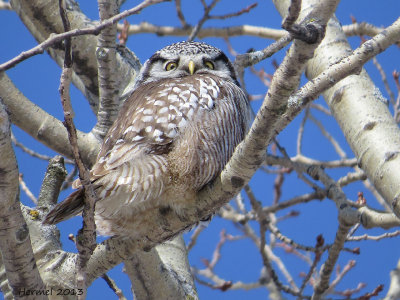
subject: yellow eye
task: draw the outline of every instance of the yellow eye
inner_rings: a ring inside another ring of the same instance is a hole
[[[177,63],[173,61],[168,62],[165,66],[165,70],[167,71],[171,71],[177,68]]]
[[[208,69],[213,70],[214,70],[214,64],[210,61],[205,61],[204,64]]]

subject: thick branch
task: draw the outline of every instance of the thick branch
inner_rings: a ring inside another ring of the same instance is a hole
[[[182,237],[178,236],[177,238],[159,245],[148,252],[141,251],[137,251],[133,257],[125,262],[125,270],[131,280],[135,295],[135,299],[198,299],[187,256],[186,247]],[[153,288],[156,283],[157,288]]]
[[[66,0],[67,4],[67,14],[71,22],[72,32],[64,34],[63,26],[58,14],[53,13],[58,10],[58,5],[57,1],[49,0],[11,0],[12,6],[28,29],[40,44],[34,48],[22,54],[18,60],[11,60],[15,63],[30,56],[42,53],[46,49],[61,68],[63,64],[64,54],[64,49],[61,43],[66,36],[80,35],[72,40],[74,51],[73,82],[77,88],[81,90],[86,97],[94,112],[97,113],[98,105],[98,86],[97,61],[94,55],[97,44],[97,38],[92,34],[98,34],[102,29],[115,23],[124,18],[130,14],[135,13],[147,6],[161,1],[148,1],[118,15],[116,19],[109,20],[100,24],[90,20],[81,12],[77,4],[72,0]],[[125,55],[126,51],[117,49],[117,78],[114,79],[118,84],[118,89],[122,91],[136,76],[140,68],[140,64],[136,57],[132,61],[129,57],[133,54]],[[130,63],[126,64],[127,59]]]
[[[96,54],[98,66],[99,98],[100,96],[99,109],[97,115],[97,122],[92,131],[95,136],[100,140],[103,140],[109,128],[116,118],[119,110],[119,95],[118,86],[116,80],[118,79],[116,63],[116,41],[117,25],[116,23],[101,31],[98,37],[98,41],[97,45]],[[103,22],[112,17],[118,13],[118,0],[107,1],[109,0],[98,0],[99,13],[101,22]]]
[[[18,169],[16,160],[11,141],[9,119],[4,105],[0,100],[0,152],[1,154],[0,165],[0,249],[3,263],[7,274],[8,282],[16,299],[21,298],[20,292],[27,289],[38,290],[44,290],[45,286],[40,276],[33,253],[29,231],[21,212],[19,199],[18,178]],[[45,299],[45,296],[30,296],[24,297],[24,299]]]
[[[240,26],[222,27],[202,27],[196,36],[200,39],[211,37],[219,37],[224,38],[238,36],[252,36],[269,39],[277,40],[283,37],[287,34],[286,30],[248,25],[238,25]],[[184,37],[189,35],[193,30],[192,26],[188,25],[180,27],[166,26],[160,26],[152,24],[148,22],[141,22],[143,23],[129,25],[128,34],[131,35],[146,33],[151,33],[156,34],[159,36],[180,36]],[[361,35],[374,36],[382,31],[383,29],[364,22],[362,23],[352,24],[343,26],[343,30],[346,36],[359,36]],[[120,33],[123,29],[123,24],[118,24],[117,28]]]
[[[10,114],[10,118],[12,122],[37,140],[55,151],[70,158],[73,157],[66,130],[62,122],[50,115],[30,101],[16,88],[9,78],[4,72],[0,73],[0,98],[2,98]],[[84,162],[91,165],[96,157],[99,149],[99,142],[95,139],[93,135],[84,133],[77,131],[78,141]]]
[[[43,180],[42,185],[38,199],[38,206],[48,206],[56,204],[62,185],[67,174],[64,164],[64,158],[61,156],[56,156],[50,160],[47,168],[45,176]]]
[[[375,86],[364,70],[359,75],[349,76],[324,93],[324,96],[328,103],[335,118],[338,122],[358,160],[358,164],[364,171],[388,204],[399,217],[400,215],[400,173],[400,158],[398,149],[400,148],[400,131],[389,110],[380,92]],[[321,48],[325,52],[317,52],[316,56],[309,65],[307,75],[314,78],[313,81],[321,90],[325,84],[329,85],[328,81],[337,82],[337,76],[341,76],[345,73],[349,74],[360,69],[361,65],[400,39],[400,18],[381,33],[365,43],[350,56],[333,65],[327,70],[323,69],[332,64],[332,60],[327,60],[326,51],[330,53],[330,57],[344,57],[349,49],[349,45],[337,36],[341,34],[337,21],[332,21],[328,31],[328,39],[323,42],[330,46]],[[311,84],[304,87],[303,91],[310,90]],[[340,40],[341,46],[337,44]]]

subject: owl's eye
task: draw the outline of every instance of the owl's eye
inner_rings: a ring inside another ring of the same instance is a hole
[[[213,70],[214,70],[214,64],[210,61],[205,61],[204,64],[208,69]]]
[[[177,68],[177,63],[173,61],[168,62],[165,66],[165,70],[167,71],[171,71]]]

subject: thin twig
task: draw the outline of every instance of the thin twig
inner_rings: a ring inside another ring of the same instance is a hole
[[[301,155],[302,151],[301,150],[304,133],[305,124],[308,118],[309,118],[310,110],[310,105],[309,105],[307,106],[306,106],[302,120],[299,126],[297,137],[297,148],[296,146],[297,152],[296,150],[297,155]]]
[[[390,102],[393,104],[391,105],[395,105],[395,97],[393,92],[391,89],[387,79],[386,73],[383,69],[382,65],[379,62],[376,57],[373,57],[372,61],[375,66],[379,72],[383,83],[386,90],[389,96]]]
[[[223,15],[215,15],[209,16],[209,19],[217,19],[221,20],[225,19],[239,16],[246,13],[249,13],[251,9],[255,8],[258,4],[259,3],[253,3],[237,12],[227,14]]]
[[[188,25],[182,12],[181,4],[181,0],[175,0],[175,3],[177,15],[180,22],[183,28],[187,27]]]
[[[332,145],[336,152],[342,160],[347,158],[346,152],[341,148],[339,144],[336,140],[324,127],[322,123],[311,114],[310,113],[309,117],[312,122],[316,125],[323,135]]]
[[[129,35],[128,34],[129,25],[130,25],[128,21],[125,19],[123,22],[123,27],[121,31],[118,35],[119,43],[121,45],[126,45],[126,43],[128,39]]]
[[[304,182],[310,186],[315,190],[317,190],[321,188],[316,184],[304,176],[303,172],[298,168],[298,165],[292,162],[285,149],[279,144],[275,138],[273,138],[273,140],[277,146],[277,147],[279,150],[288,161],[289,165],[295,170],[299,178],[304,181]]]
[[[21,172],[19,175],[19,183],[21,188],[25,193],[30,200],[36,205],[37,203],[37,197],[35,197],[23,179],[23,175]]]
[[[78,173],[78,169],[75,163],[73,169],[71,172],[69,172],[61,188],[61,190],[64,190],[68,188],[72,185],[72,181],[73,182],[75,177]]]
[[[126,298],[123,293],[121,289],[119,289],[114,280],[111,278],[106,274],[105,273],[102,277],[106,282],[108,286],[112,289],[117,296],[119,300],[126,300]]]
[[[332,114],[329,108],[326,107],[320,104],[318,104],[314,102],[312,102],[310,106],[315,109],[320,111],[321,112],[322,112],[328,116],[332,116]]]
[[[400,230],[397,230],[393,232],[388,232],[381,235],[375,236],[373,236],[366,234],[358,236],[351,236],[347,238],[347,241],[356,241],[369,240],[378,241],[382,239],[396,237],[400,235]]]
[[[197,226],[195,230],[194,230],[192,235],[191,236],[190,240],[187,245],[187,251],[189,252],[194,246],[195,245],[200,234],[200,233],[207,227],[199,225],[201,226]]]
[[[234,63],[235,67],[240,70],[253,65],[271,56],[289,44],[292,40],[291,34],[286,34],[281,38],[277,41],[268,46],[262,50],[248,53],[237,56]]]
[[[312,276],[316,270],[318,264],[321,258],[323,251],[322,246],[323,248],[324,243],[324,239],[321,234],[317,238],[316,246],[315,247],[316,251],[315,252],[315,256],[312,264],[310,267],[309,271],[304,278],[301,286],[300,287],[300,294],[302,294],[304,289],[305,289],[306,285],[310,280]]]
[[[205,22],[210,18],[209,15],[209,14],[211,11],[220,0],[213,0],[210,5],[206,5],[206,4],[203,0],[202,3],[204,7],[204,12],[203,16],[196,25],[193,29],[190,35],[187,40],[189,41],[193,41],[199,31]]]
[[[44,160],[49,161],[53,157],[41,154],[40,154],[29,148],[24,145],[17,140],[13,133],[11,135],[11,139],[14,145],[20,148],[20,149],[33,157],[35,157]],[[75,163],[74,161],[70,159],[64,158],[64,163],[72,164],[76,164]]]
[[[338,273],[336,277],[331,283],[328,290],[333,292],[334,289],[344,277],[349,271],[355,267],[356,263],[356,261],[354,260],[350,260],[344,267],[342,271],[339,273]]]
[[[288,286],[282,284],[279,280],[278,276],[273,268],[269,258],[266,251],[265,252],[266,238],[265,238],[267,227],[267,222],[268,224],[267,218],[264,212],[263,212],[261,204],[255,199],[251,196],[250,201],[252,206],[254,210],[257,213],[260,230],[260,236],[259,247],[263,262],[263,263],[266,268],[268,272],[270,277],[279,290],[281,290],[296,296],[299,296],[298,290],[294,290]]]
[[[394,106],[395,116],[395,120],[398,124],[400,121],[400,82],[399,80],[400,72],[396,71],[391,72],[396,85],[397,91],[397,96],[396,101]]]
[[[17,64],[33,56],[38,54],[42,54],[46,49],[66,39],[71,37],[90,34],[94,35],[98,35],[100,31],[107,27],[112,25],[125,18],[131,15],[138,13],[145,8],[151,5],[166,1],[168,0],[146,0],[141,3],[135,7],[118,14],[111,18],[100,23],[96,26],[86,28],[69,30],[63,33],[50,35],[47,39],[38,45],[27,51],[22,52],[17,56],[10,60],[0,65],[0,72],[7,70],[13,67]]]
[[[64,114],[64,124],[68,132],[69,139],[76,164],[79,170],[79,174],[85,193],[85,201],[83,213],[83,227],[81,231],[81,237],[77,239],[77,244],[78,254],[77,265],[76,282],[77,288],[82,289],[83,293],[77,299],[85,299],[86,293],[86,265],[96,245],[96,234],[94,218],[94,207],[96,196],[92,185],[91,185],[89,172],[84,165],[82,161],[78,146],[76,130],[72,117],[73,115],[69,92],[70,85],[72,78],[72,60],[71,37],[65,38],[65,51],[64,64],[61,77],[59,90]],[[63,0],[59,0],[59,7],[61,17],[65,31],[69,31],[70,25],[65,9],[65,4]]]

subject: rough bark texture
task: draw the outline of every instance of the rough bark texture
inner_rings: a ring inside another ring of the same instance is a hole
[[[92,108],[95,114],[97,114],[99,99],[98,70],[96,56],[97,37],[92,35],[85,35],[77,37],[72,40],[72,49],[74,54],[73,77],[73,83],[85,96]],[[38,42],[44,41],[50,34],[64,32],[62,22],[59,14],[58,1],[48,0],[13,0],[11,3],[12,7]],[[117,85],[121,92],[135,77],[140,68],[140,62],[135,58],[133,63],[127,64],[125,61],[129,59],[123,51],[117,51],[116,62],[118,70],[115,74],[118,74]],[[71,29],[91,27],[95,23],[84,15],[80,10],[78,4],[72,0],[66,0],[67,14],[71,24]],[[54,47],[48,51],[51,56],[61,68],[63,64],[64,52],[62,44]]]
[[[400,158],[399,154],[400,144],[400,131],[388,109],[386,102],[378,88],[374,84],[363,68],[358,75],[352,75],[342,80],[334,86],[323,93],[325,99],[342,130],[349,144],[357,158],[359,166],[365,171],[368,177],[396,214],[400,217],[400,173]],[[306,76],[310,79],[315,78],[331,65],[350,54],[352,50],[340,25],[335,17],[329,21],[324,40],[315,52],[314,58],[307,63]],[[290,1],[274,1],[281,15],[285,15]]]
[[[134,288],[133,291],[136,299],[163,299],[167,300],[182,299],[198,299],[193,279],[190,270],[190,266],[187,257],[186,247],[184,243],[183,238],[180,236],[172,240],[162,244],[152,249],[148,252],[139,251],[131,258],[125,261],[125,272],[128,274]],[[155,282],[159,285],[155,290],[154,286]]]
[[[30,295],[25,297],[26,291],[33,290],[44,290],[45,286],[40,276],[33,254],[30,236],[28,227],[21,213],[19,198],[19,174],[16,160],[11,143],[10,130],[10,124],[5,107],[0,98],[0,151],[2,158],[0,161],[0,249],[5,270],[7,274],[8,283],[15,298],[34,299],[45,299],[44,295],[36,296]]]

